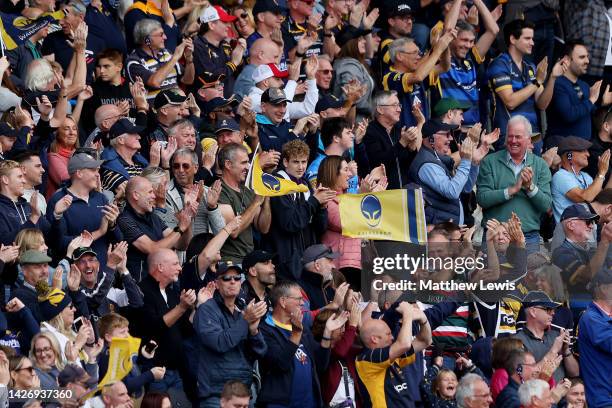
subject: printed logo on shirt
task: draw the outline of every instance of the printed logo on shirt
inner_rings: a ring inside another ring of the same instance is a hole
[[[496,85],[497,83],[510,81],[511,80],[510,76],[506,75],[498,77],[494,78],[493,79],[493,84]]]
[[[295,355],[296,359],[303,365],[305,365],[307,362],[308,357],[307,355],[301,347],[296,350]]]
[[[400,393],[404,390],[407,390],[408,388],[406,383],[404,381],[404,383],[396,385],[393,386],[396,391],[396,392]]]

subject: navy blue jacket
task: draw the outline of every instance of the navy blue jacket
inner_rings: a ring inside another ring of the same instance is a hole
[[[115,149],[111,147],[106,147],[102,153],[100,158],[105,161],[102,166],[102,168],[105,168],[120,174],[127,180],[131,179],[129,175],[119,159],[119,156]],[[132,159],[134,163],[139,164],[144,167],[148,167],[148,162],[140,153],[136,153]]]
[[[560,76],[555,82],[553,95],[548,112],[548,117],[556,119],[550,121],[547,133],[552,136],[577,136],[589,140],[591,139],[591,115],[596,108],[589,99],[590,91],[589,85],[580,79],[574,84],[564,76]],[[575,86],[579,88],[578,92],[575,88]]]
[[[55,248],[59,254],[65,254],[69,244],[74,238],[78,236],[85,230],[92,232],[99,228],[103,218],[102,207],[108,203],[108,200],[104,194],[96,191],[91,191],[87,202],[69,192],[68,186],[63,186],[51,196],[48,202],[46,217],[51,225],[51,231],[52,241],[49,245]],[[119,228],[115,228],[93,242],[91,247],[96,253],[101,266],[103,268],[106,264],[107,251],[111,242],[121,241],[121,233]],[[59,220],[56,220],[53,214],[56,203],[66,195],[71,195],[73,199],[72,203]]]
[[[510,377],[507,385],[501,392],[497,397],[495,401],[495,406],[499,407],[508,408],[520,408],[521,406],[518,393],[518,389],[520,385],[511,378]]]
[[[281,152],[284,144],[288,142],[299,138],[293,131],[292,125],[288,121],[284,120],[280,123],[278,125],[273,123],[268,117],[262,114],[258,114],[256,119],[258,126],[258,135],[260,144],[263,151],[274,150]]]
[[[277,404],[285,406],[290,404],[294,366],[294,356],[298,347],[286,337],[282,330],[271,323],[271,313],[265,321],[261,321],[259,328],[263,335],[268,348],[264,358],[260,362],[260,372],[262,380],[262,387],[256,404],[263,406],[270,404]],[[301,341],[312,361],[312,372],[313,394],[314,401],[319,407],[323,406],[320,385],[317,372],[324,372],[329,364],[330,354],[330,349],[322,348],[316,341],[308,328],[304,327]]]
[[[36,224],[32,223],[29,219],[31,215],[32,211],[31,207],[28,201],[21,197],[15,202],[3,194],[0,194],[0,243],[7,245],[12,245],[18,232],[23,229],[30,228],[37,228],[42,231],[44,236],[48,234],[50,229],[50,225],[46,218],[42,214]]]
[[[213,396],[220,397],[224,384],[230,380],[239,380],[248,386],[252,383],[252,374],[254,361],[261,358],[266,354],[267,346],[261,331],[254,336],[250,335],[247,321],[242,316],[241,311],[236,309],[232,312],[226,307],[219,292],[215,292],[214,297],[203,304],[197,309],[194,319],[193,324],[198,337],[199,353],[198,376],[198,393],[200,398],[205,398]]]

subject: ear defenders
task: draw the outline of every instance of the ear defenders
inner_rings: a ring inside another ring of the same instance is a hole
[[[149,46],[151,45],[151,41],[150,36],[146,36],[148,37],[145,37],[144,41],[145,45]]]

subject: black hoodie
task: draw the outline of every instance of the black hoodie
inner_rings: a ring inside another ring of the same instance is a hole
[[[42,213],[36,225],[29,220],[32,210],[28,201],[21,197],[15,202],[5,195],[0,194],[0,243],[7,245],[12,245],[19,231],[26,228],[36,228],[42,231],[44,236],[48,234],[51,226]]]

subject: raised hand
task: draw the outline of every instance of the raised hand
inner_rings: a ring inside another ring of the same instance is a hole
[[[355,140],[354,141],[355,145],[361,144],[366,133],[369,122],[369,119],[365,118],[358,123],[360,124],[356,124],[353,130],[355,136]]]
[[[318,201],[321,206],[326,207],[327,203],[332,200],[336,197],[336,193],[335,191],[323,186],[319,185],[315,190],[313,195],[316,200]]]
[[[459,154],[462,160],[471,160],[472,158],[474,147],[474,142],[470,139],[465,139],[461,145],[460,147]]]
[[[76,99],[84,101],[90,99],[93,95],[93,90],[91,86],[87,85],[86,85],[81,91]]]
[[[6,305],[6,310],[10,313],[15,313],[21,310],[25,307],[24,303],[18,298],[14,297],[16,298],[11,299]]]
[[[537,66],[536,73],[536,80],[541,84],[543,84],[546,79],[548,67],[548,60],[546,56],[540,61]]]
[[[128,245],[126,241],[122,241],[112,246],[109,246],[107,253],[107,265],[110,269],[125,270],[125,266],[127,261],[127,255]]]
[[[274,170],[278,165],[281,156],[280,152],[273,150],[268,150],[270,151],[265,151],[259,154],[259,163],[261,167],[264,172],[270,172]],[[307,118],[302,118],[305,120]]]
[[[192,289],[188,289],[190,290],[184,290],[181,292],[180,299],[180,304],[184,309],[188,309],[190,308],[195,304],[197,296],[195,291]]]
[[[104,216],[108,222],[110,226],[114,225],[120,213],[120,211],[118,207],[115,203],[110,203],[106,205],[102,208],[102,212]]]
[[[318,59],[315,55],[311,55],[306,61],[305,70],[306,78],[309,79],[314,79],[319,65]]]
[[[349,316],[349,311],[343,311],[345,312],[340,312],[329,317],[325,325],[326,329],[332,332],[343,327],[347,321]]]
[[[207,284],[207,286],[203,287],[198,291],[197,298],[197,307],[198,307],[208,301],[208,300],[213,298],[214,292],[216,289],[216,285],[214,281],[212,281]]]
[[[54,208],[54,214],[58,216],[62,215],[67,209],[71,206],[73,199],[71,195],[67,194],[59,200],[56,204]]]
[[[510,241],[521,245],[525,243],[525,238],[524,234],[522,230],[522,225],[519,217],[513,212],[511,217],[508,221],[506,225],[506,229],[510,238]]]
[[[345,298],[350,286],[347,282],[344,282],[337,287],[335,292],[333,301],[332,302],[332,307],[336,309],[340,309],[343,307]]]
[[[477,123],[469,129],[467,133],[467,137],[473,141],[476,146],[480,141],[480,137],[482,130],[482,125],[479,123]]]
[[[608,171],[610,162],[610,155],[611,157],[610,149],[607,149],[598,159],[598,175],[606,175]]]
[[[78,290],[80,286],[81,277],[81,273],[80,271],[75,264],[71,264],[67,279],[67,285],[70,291],[74,292]]]
[[[53,108],[52,104],[47,96],[48,95],[43,95],[40,97],[41,98],[37,97],[36,98],[37,109],[41,115],[42,116],[48,118],[52,112]]]
[[[569,68],[570,62],[568,58],[564,57],[559,60],[553,67],[552,71],[551,72],[551,77],[553,78],[557,78],[563,75]]]
[[[379,10],[378,8],[374,8],[370,13],[366,15],[364,13],[363,24],[364,29],[368,30],[372,29],[380,14]]]
[[[9,245],[5,246],[4,244],[1,244],[0,249],[0,260],[6,264],[12,262],[18,258],[19,254],[19,246],[13,245]]]

